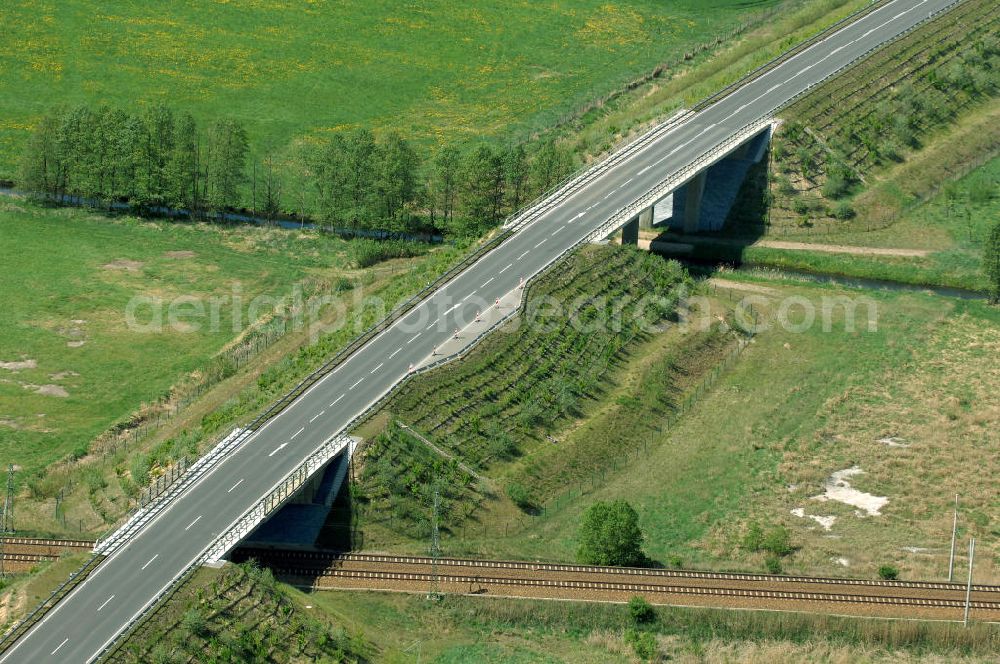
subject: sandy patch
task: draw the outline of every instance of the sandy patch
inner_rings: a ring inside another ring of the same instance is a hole
[[[844,567],[849,567],[849,559],[842,557],[836,557],[831,559],[831,561]]]
[[[16,421],[8,419],[4,419],[0,418],[0,427],[4,427],[16,430],[18,430],[21,428]]]
[[[721,278],[713,278],[708,279],[708,283],[716,287],[770,295],[775,295],[778,291],[774,288],[753,284],[744,283]]]
[[[55,373],[49,375],[50,378],[54,380],[62,380],[68,377],[72,377],[79,376],[79,373],[72,371],[64,371]]]
[[[807,518],[812,520],[819,524],[826,531],[830,531],[838,518],[832,515],[825,516],[806,514],[804,508],[796,508],[789,511],[792,515],[801,518]]]
[[[63,386],[52,384],[48,384],[46,385],[23,385],[27,389],[33,389],[35,393],[50,396],[65,398],[69,396],[69,394]]]
[[[833,473],[826,483],[824,493],[813,497],[813,500],[826,501],[832,500],[858,508],[858,514],[863,516],[862,511],[870,516],[880,516],[880,511],[888,502],[888,498],[874,495],[854,489],[846,479],[865,473],[860,467],[855,466]]]
[[[855,255],[890,256],[915,257],[925,257],[932,253],[928,250],[918,249],[888,248],[868,247],[843,245],[817,244],[801,242],[763,240],[755,243],[755,246],[787,250],[802,250],[826,253],[841,253]]]
[[[12,371],[18,371],[26,369],[33,369],[37,367],[37,361],[33,359],[24,359],[26,360],[14,361],[0,361],[0,369],[4,369]]]
[[[196,252],[189,250],[174,250],[172,251],[168,251],[164,253],[164,257],[171,259],[188,259],[196,257]]]
[[[901,439],[896,437],[885,437],[878,440],[877,442],[889,447],[906,448],[910,447],[912,445],[908,443]]]
[[[66,343],[67,347],[73,348],[77,348],[82,346],[87,342],[84,340],[76,340],[74,341],[69,341]]]
[[[102,266],[103,269],[108,270],[122,270],[132,272],[137,272],[142,268],[144,264],[143,262],[126,259],[118,259]]]

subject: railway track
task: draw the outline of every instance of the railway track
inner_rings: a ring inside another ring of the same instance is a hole
[[[341,588],[425,592],[437,588],[443,592],[548,599],[571,599],[597,601],[625,601],[637,594],[656,604],[795,610],[893,617],[960,619],[965,607],[965,586],[931,581],[894,581],[632,568],[615,568],[546,563],[439,558],[435,574],[433,559],[415,556],[278,551],[239,549],[234,559],[256,558],[280,577],[295,584],[320,589]],[[976,620],[1000,620],[1000,586],[976,584],[972,587],[970,610]]]
[[[93,542],[86,540],[50,539],[34,538],[9,537],[1,537],[0,542],[0,562],[4,573],[28,572],[39,563],[56,560],[62,555],[68,552],[79,551],[90,551],[93,547]]]

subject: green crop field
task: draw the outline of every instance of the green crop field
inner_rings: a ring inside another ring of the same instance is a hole
[[[189,110],[205,121],[228,115],[243,120],[260,150],[281,149],[295,136],[320,135],[350,127],[391,128],[429,143],[452,143],[495,137],[507,139],[541,128],[662,62],[681,63],[683,55],[776,4],[779,0],[675,0],[665,3],[648,0],[559,0],[543,3],[512,3],[500,0],[460,3],[438,0],[416,4],[361,1],[170,3],[13,0],[0,7],[4,35],[0,53],[0,178],[12,175],[27,132],[46,110],[57,104],[104,103],[129,108],[160,102]]]

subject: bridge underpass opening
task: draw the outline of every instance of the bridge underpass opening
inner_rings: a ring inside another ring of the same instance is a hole
[[[684,234],[721,230],[749,171],[754,165],[759,164],[766,154],[776,125],[769,125],[761,131],[747,139],[720,159],[701,170],[688,180],[643,209],[620,228],[620,240],[622,244],[637,245],[640,232],[664,228]]]

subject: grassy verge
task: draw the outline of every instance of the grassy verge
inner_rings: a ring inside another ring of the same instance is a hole
[[[635,662],[635,649],[625,637],[632,625],[626,606],[461,597],[447,597],[437,605],[416,596],[350,592],[322,592],[305,595],[289,591],[350,630],[362,632],[378,650],[378,661],[399,662],[421,660],[440,662]],[[976,626],[969,631],[955,625],[823,617],[805,615],[666,608],[657,608],[655,622],[639,630],[652,635],[655,645],[653,661],[702,662],[712,664],[736,661],[753,663],[805,661],[832,664],[845,661],[892,662],[988,662],[997,646],[998,631],[991,626]]]

